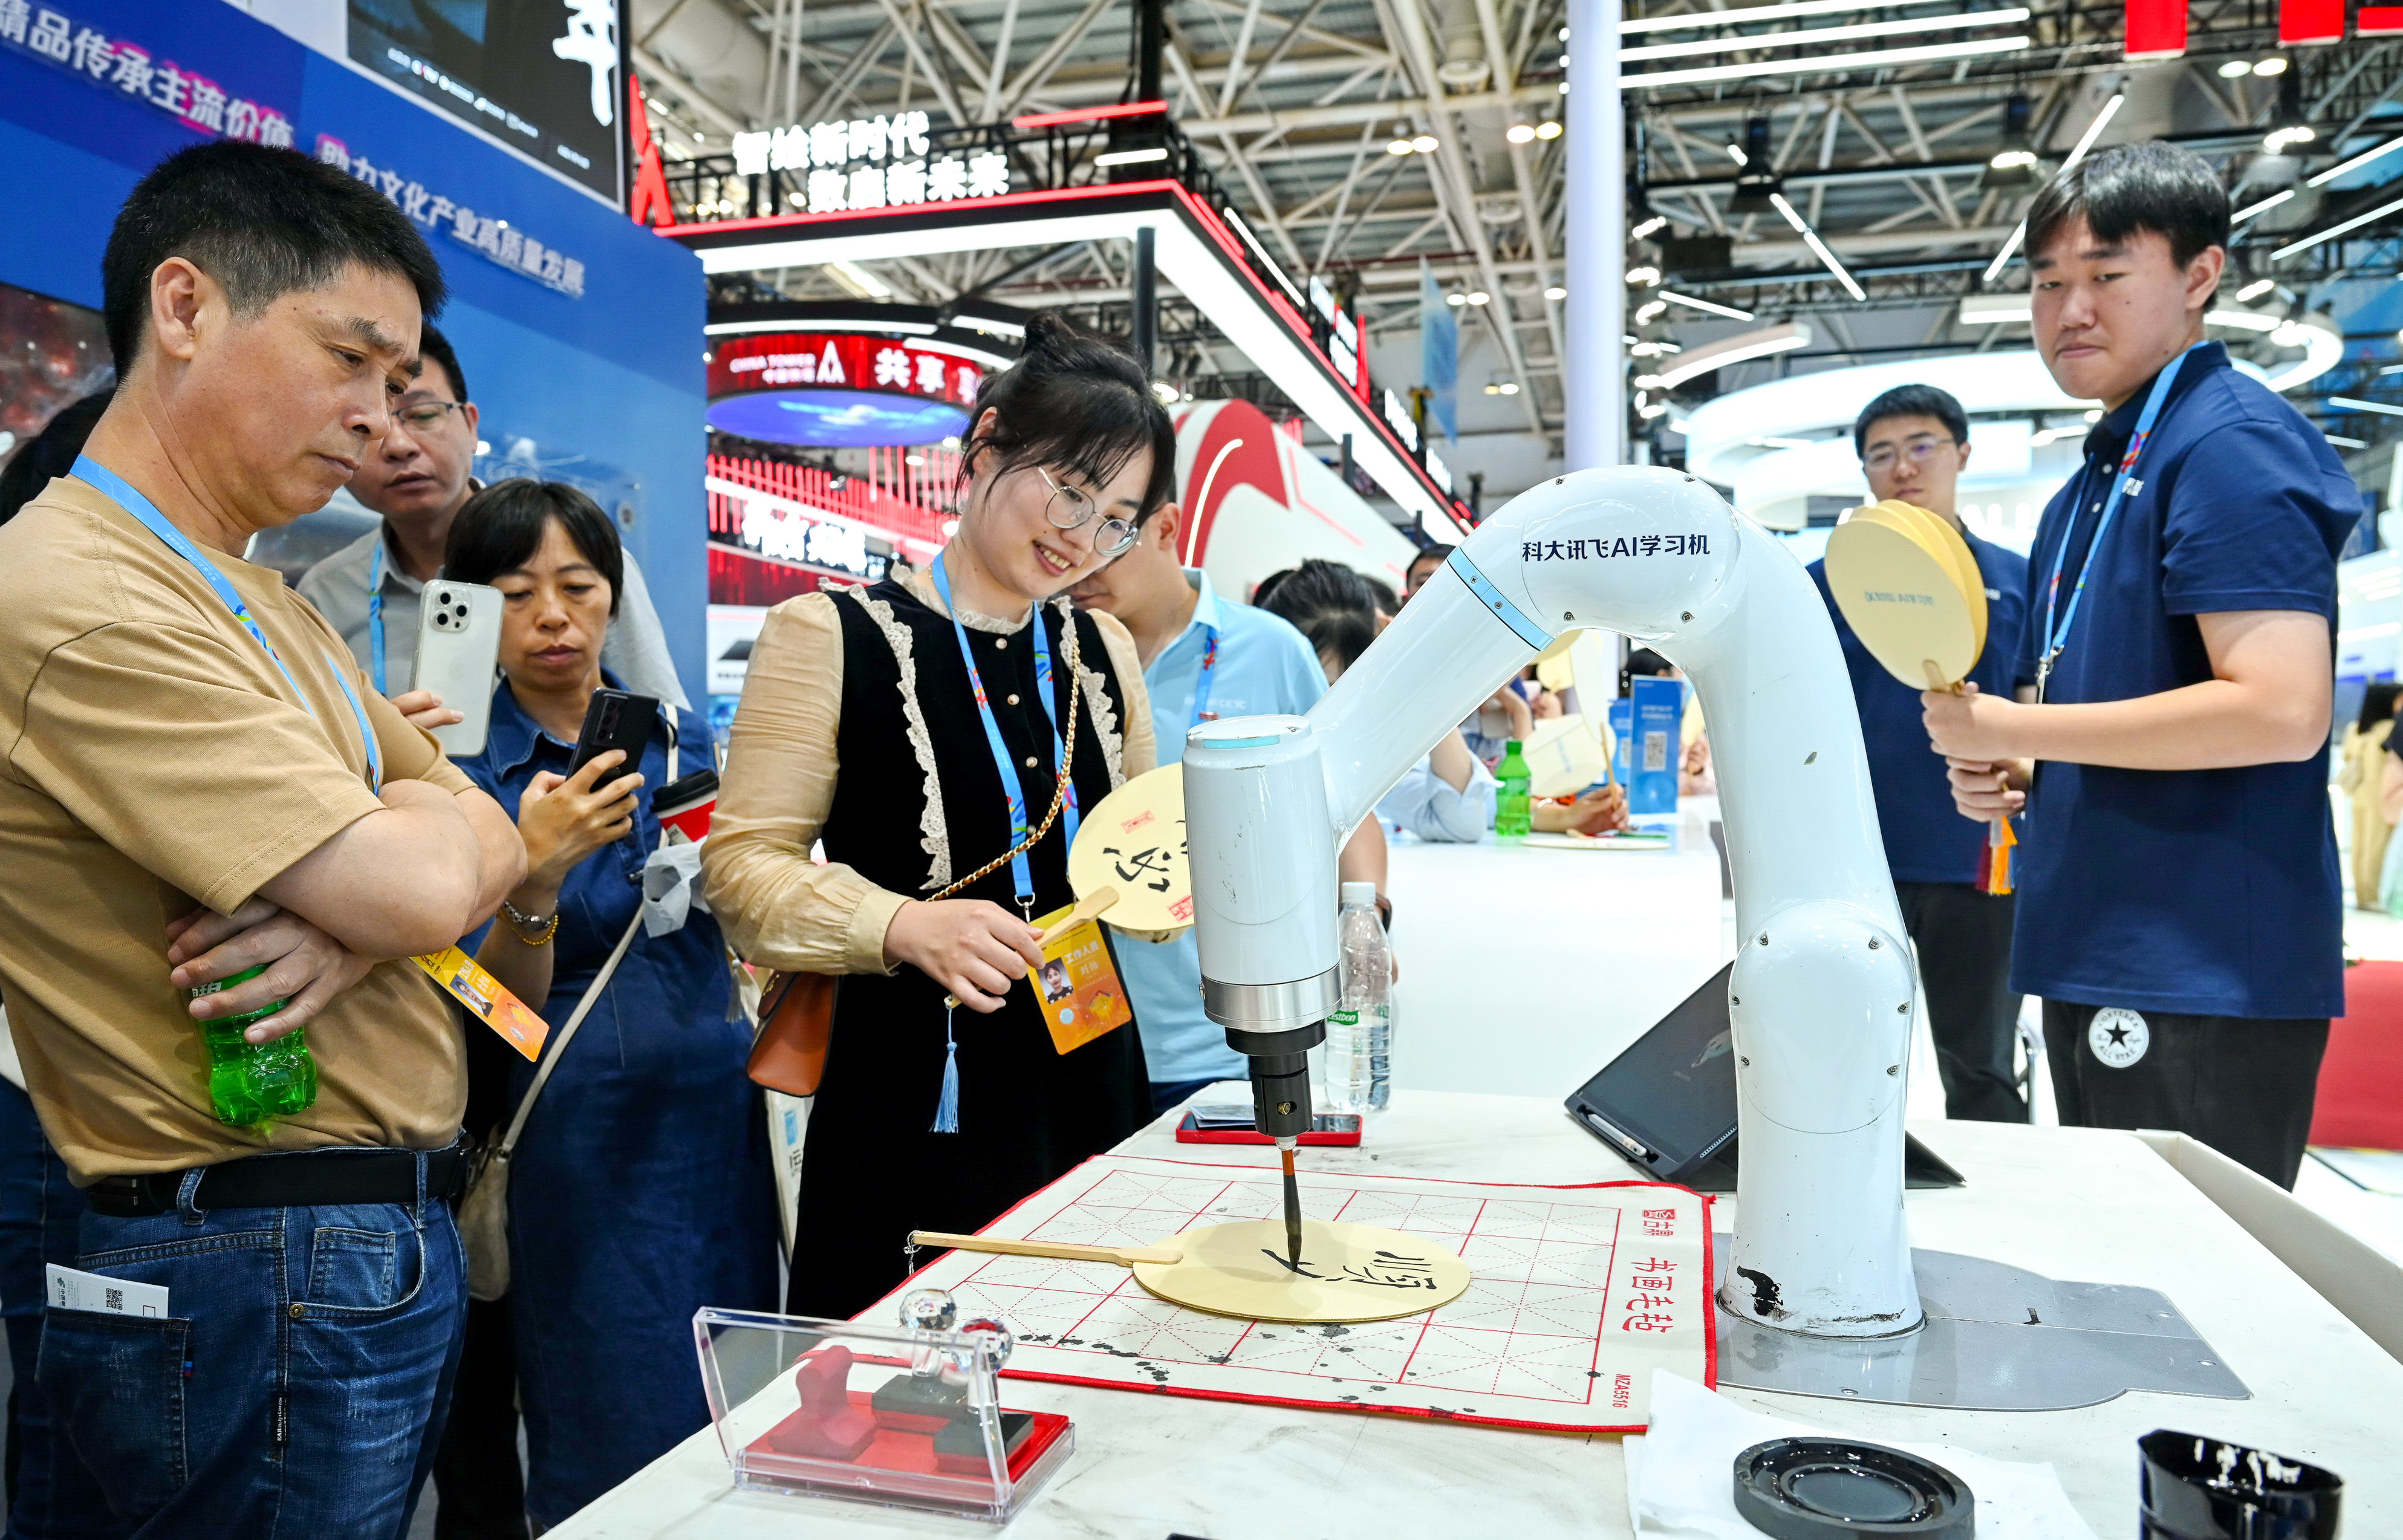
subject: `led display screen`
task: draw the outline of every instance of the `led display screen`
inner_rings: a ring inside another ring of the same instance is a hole
[[[619,0],[348,0],[351,60],[563,175],[617,202],[622,200],[620,170],[622,92]]]

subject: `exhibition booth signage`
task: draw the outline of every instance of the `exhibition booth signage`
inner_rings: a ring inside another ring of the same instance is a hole
[[[143,174],[173,152],[215,138],[286,146],[345,169],[409,216],[441,261],[451,297],[438,322],[458,354],[492,451],[478,460],[479,475],[532,475],[578,485],[611,512],[643,571],[688,689],[701,684],[707,567],[704,497],[692,455],[706,403],[696,338],[705,323],[706,289],[692,256],[627,222],[618,189],[625,82],[617,49],[618,5],[603,0],[530,8],[521,54],[565,43],[551,97],[537,101],[530,74],[501,62],[499,28],[487,28],[479,53],[453,58],[423,16],[366,26],[358,4],[275,7],[275,25],[229,4],[158,5],[133,0],[0,0],[0,153],[15,200],[0,228],[0,285],[80,311],[97,335],[102,255],[118,208]],[[413,69],[403,81],[382,49],[388,44],[501,109],[498,117]],[[96,382],[59,380],[49,410]],[[589,168],[556,151],[553,139],[593,162]],[[528,137],[508,114],[551,136]],[[0,336],[0,346],[23,351],[24,338]]]
[[[709,354],[710,424],[718,430],[752,439],[813,447],[920,445],[958,437],[965,429],[984,372],[972,362],[892,339],[855,333],[750,333],[715,339]]]
[[[839,169],[799,163],[805,141],[814,159],[816,127],[826,127],[828,155],[837,148],[831,124],[783,131],[785,167],[777,166],[777,131],[771,132],[764,163],[756,137],[742,153],[681,161],[668,172],[672,201],[688,220],[660,231],[698,252],[710,273],[1132,238],[1144,228],[1153,230],[1159,276],[1187,297],[1321,429],[1337,441],[1350,440],[1351,459],[1405,510],[1436,530],[1466,531],[1469,517],[1452,496],[1449,472],[1382,411],[1368,381],[1356,318],[1319,284],[1312,294],[1277,262],[1157,103],[1076,113],[1044,114],[979,128],[927,131],[930,152],[979,145],[1041,184],[943,201],[895,203],[888,176],[882,204],[813,210],[808,177]],[[1140,162],[1101,152],[1132,113],[1156,121]],[[848,169],[856,160],[847,122],[840,144]],[[864,145],[875,144],[873,119]]]

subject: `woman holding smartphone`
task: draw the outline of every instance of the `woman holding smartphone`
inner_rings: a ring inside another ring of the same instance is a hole
[[[789,600],[771,612],[752,652],[704,867],[712,906],[744,958],[768,968],[843,975],[802,1163],[789,1308],[796,1313],[843,1318],[872,1305],[905,1276],[904,1239],[913,1228],[970,1231],[1149,1120],[1148,1081],[1136,1032],[1120,1028],[1063,1055],[1051,1041],[1030,973],[1043,964],[1033,920],[1073,903],[1065,860],[1076,822],[1125,779],[1153,768],[1150,714],[1132,638],[1112,616],[1075,612],[1060,595],[1132,542],[1137,526],[1170,499],[1174,432],[1141,368],[1125,353],[1045,314],[1030,325],[1022,357],[980,389],[965,439],[958,530],[938,560],[900,580]]]
[[[599,663],[620,587],[623,559],[611,520],[577,489],[514,479],[485,488],[464,506],[447,538],[445,577],[495,587],[505,596],[499,668],[486,750],[459,767],[517,814],[530,866],[476,950],[481,964],[550,1023],[557,1063],[528,1117],[511,1165],[508,1192],[512,1318],[530,1461],[525,1506],[540,1527],[555,1525],[708,1422],[692,1359],[691,1316],[699,1306],[773,1309],[779,1221],[759,1095],[743,1073],[751,1036],[732,1011],[725,944],[713,919],[696,905],[681,928],[655,936],[635,922],[646,859],[662,839],[650,798],[669,779],[669,741],[677,743],[680,773],[714,768],[710,734],[698,714],[664,712],[637,765],[614,749],[566,774],[594,692],[618,685]],[[563,1051],[559,1031],[627,936],[605,988]],[[534,1081],[536,1068],[513,1055],[505,1127]]]

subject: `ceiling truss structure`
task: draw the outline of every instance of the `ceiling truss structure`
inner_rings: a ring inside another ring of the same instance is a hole
[[[2113,91],[2127,97],[2104,141],[2169,136],[2222,165],[2241,204],[2291,186],[2301,195],[2241,229],[2234,270],[2279,279],[2275,298],[2299,313],[2329,307],[2347,280],[2395,274],[2396,216],[2273,263],[2270,251],[2351,211],[2358,195],[2299,184],[2370,134],[2403,134],[2403,39],[2361,38],[2280,53],[2270,0],[2190,0],[2188,54],[2151,65],[2125,62],[2118,1],[2026,0],[2028,49],[1952,61],[1630,90],[1631,163],[1662,237],[1725,237],[1724,260],[1681,272],[1652,245],[1631,255],[1677,291],[1771,320],[1810,315],[1820,337],[1812,353],[1883,356],[2025,340],[2025,328],[1960,326],[1955,313],[2019,219],[2030,190],[1985,186],[2009,96],[2026,95],[2033,143],[2053,166]],[[1357,296],[1372,338],[1417,327],[1422,259],[1461,304],[1463,410],[1485,431],[1539,436],[1558,452],[1562,387],[1565,137],[1508,133],[1561,118],[1574,46],[1563,38],[1563,0],[1166,0],[1162,87],[1176,123],[1281,262]],[[671,159],[722,155],[736,130],[918,109],[952,127],[1129,100],[1133,77],[1132,7],[1110,0],[631,0],[632,51]],[[911,302],[938,304],[967,291],[1026,307],[1064,304],[1105,325],[1126,312],[1132,253],[1094,242],[1030,268],[1021,251],[970,253],[867,263],[868,284]],[[1860,279],[1867,298],[1854,301],[1778,215],[1734,212],[1736,146],[1751,118],[1767,119],[1774,165],[1795,207]],[[1250,368],[1188,311],[1163,335],[1162,374],[1188,382]],[[792,298],[868,294],[856,273],[816,268],[755,275]],[[2263,154],[2284,90],[2319,132],[2313,160]],[[1743,325],[1672,306],[1643,335],[1694,345]],[[1907,1],[1866,7],[1864,17],[1929,17],[1975,7]],[[1700,382],[1726,389],[1797,363],[1790,355]],[[1692,0],[1635,1],[1646,18],[1718,10]],[[2375,442],[2403,419],[2354,417],[2346,432]],[[2274,54],[2290,60],[2289,77],[2234,72]],[[1993,287],[2024,286],[2015,266]]]

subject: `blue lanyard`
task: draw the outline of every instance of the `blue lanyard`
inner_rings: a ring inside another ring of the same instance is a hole
[[[261,646],[290,685],[305,712],[315,715],[299,683],[250,612],[243,598],[228,577],[178,529],[164,517],[148,499],[118,476],[87,456],[78,456],[72,473],[116,502],[201,575],[236,618]],[[380,747],[362,701],[342,670],[329,656],[327,660],[357,719],[368,764],[370,788],[381,790]]]
[[[1215,666],[1220,642],[1220,632],[1217,627],[1205,626],[1206,645],[1201,666],[1188,729],[1211,716],[1208,709],[1212,695]]]
[[[1011,847],[1024,844],[1029,831],[1028,811],[1021,782],[1000,731],[972,653],[965,628],[960,621],[942,556],[938,555],[931,571],[937,591],[952,620],[955,635],[992,754],[1007,795],[1011,823]],[[1060,736],[1049,645],[1039,604],[1032,607],[1032,643],[1035,660],[1036,690],[1052,729],[1055,766],[1065,763],[1065,747]],[[1035,890],[1028,853],[1021,850],[1010,860],[1014,886],[1020,908],[1031,917]],[[1078,805],[1073,781],[1065,788],[1064,805],[1065,839],[1073,845],[1078,825]]]
[[[2152,385],[2112,482],[2067,604],[2055,626],[2055,608],[2066,557],[2077,522],[2076,504],[2063,531],[2046,590],[2043,629],[2044,649],[2039,658],[2035,698],[2041,702],[2054,662],[2065,647],[2088,579],[2104,548],[2104,540],[2125,493],[2142,485],[2132,477],[2161,409],[2186,359],[2207,343],[2198,342],[2187,349],[2161,370]]]
[[[378,694],[389,694],[386,679],[386,641],[382,613],[383,600],[381,586],[383,567],[385,533],[379,523],[368,587],[368,612],[370,640],[372,683]]]

